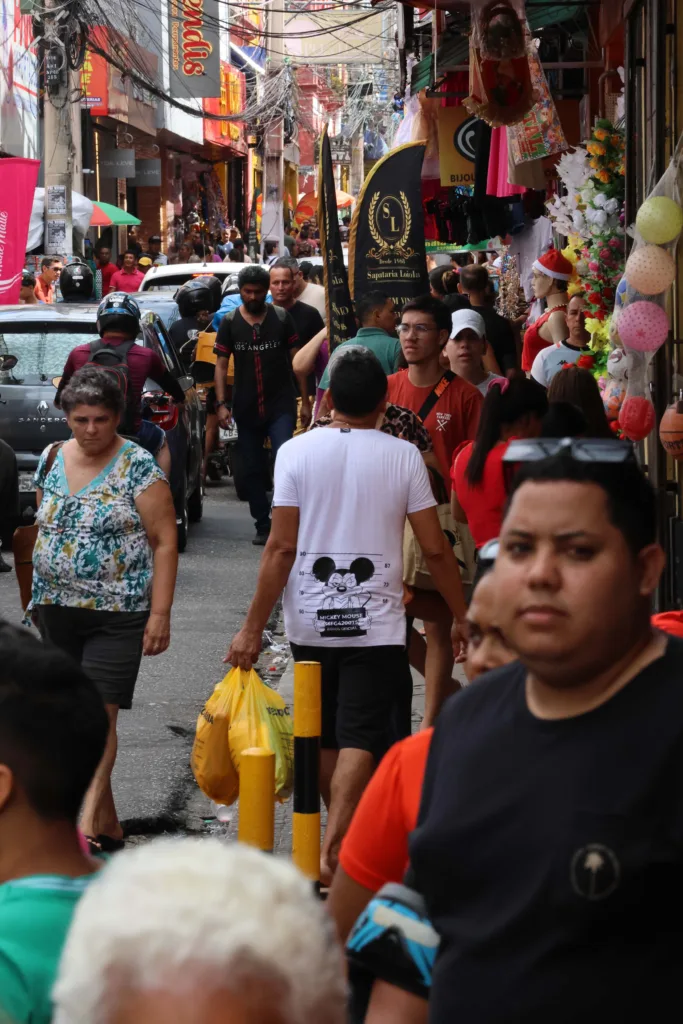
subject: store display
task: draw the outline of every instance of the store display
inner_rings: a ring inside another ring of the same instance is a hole
[[[642,441],[647,437],[655,426],[656,418],[654,407],[652,403],[648,398],[638,395],[627,395],[620,412],[618,421],[619,427],[624,436],[633,441]]]
[[[471,113],[493,126],[513,124],[527,115],[539,97],[532,84],[529,54],[531,44],[522,3],[518,0],[494,0],[490,2],[475,1],[472,5],[472,34],[470,46],[469,71],[470,96],[463,103]]]
[[[660,306],[645,300],[639,300],[628,305],[620,314],[618,324],[619,336],[624,346],[637,351],[646,352],[654,352],[665,342],[669,332],[669,319],[665,310]]]
[[[636,217],[636,228],[645,242],[660,245],[667,245],[675,240],[683,228],[683,210],[679,204],[667,196],[653,196],[645,201],[640,208]]]
[[[683,458],[683,392],[681,392],[678,399],[665,410],[660,423],[659,432],[660,442],[667,453],[673,458],[678,460]]]
[[[634,289],[643,295],[658,295],[666,291],[674,281],[676,274],[676,266],[671,256],[666,250],[655,245],[643,245],[634,249],[626,262],[625,275],[628,282]]]

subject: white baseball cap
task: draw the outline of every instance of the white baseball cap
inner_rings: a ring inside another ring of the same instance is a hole
[[[480,339],[484,338],[486,333],[485,322],[482,316],[474,310],[465,308],[456,311],[452,313],[452,327],[450,338],[455,339],[460,332],[465,329],[470,329],[474,331]]]

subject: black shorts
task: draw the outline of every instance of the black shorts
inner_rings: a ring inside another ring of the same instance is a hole
[[[70,654],[79,664],[96,685],[105,704],[115,705],[122,709],[130,709],[142,656],[143,635],[150,612],[112,612],[53,605],[42,605],[37,608],[39,626],[43,639]]]
[[[319,661],[322,668],[322,723],[321,748],[326,749],[354,748],[369,751],[378,761],[394,742],[411,733],[411,714],[412,680],[406,647],[400,646],[329,647],[291,644],[294,661]]]

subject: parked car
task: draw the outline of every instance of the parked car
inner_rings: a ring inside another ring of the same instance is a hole
[[[242,268],[249,264],[208,262],[204,263],[172,264],[163,266],[153,266],[146,274],[140,287],[140,291],[162,291],[174,293],[179,287],[195,277],[209,275],[217,276],[222,280],[227,277],[236,276]]]
[[[131,297],[137,302],[142,313],[150,311],[158,315],[168,330],[176,320],[180,318],[179,310],[172,293],[160,290],[134,293]]]
[[[0,368],[0,390],[0,435],[14,450],[18,463],[22,518],[26,522],[32,521],[36,504],[33,476],[41,453],[49,443],[70,437],[64,413],[53,405],[56,389],[68,355],[74,347],[96,340],[96,307],[61,303],[52,305],[7,306],[0,308]],[[178,380],[185,393],[185,404],[177,404],[152,381],[147,381],[143,403],[145,415],[164,429],[172,458],[171,485],[177,517],[179,550],[185,550],[189,522],[201,519],[203,508],[202,468],[204,413],[191,376],[186,375],[159,314],[149,311],[144,314],[138,343],[156,351],[166,367]]]

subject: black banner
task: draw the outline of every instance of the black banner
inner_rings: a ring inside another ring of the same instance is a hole
[[[382,290],[395,301],[397,312],[411,299],[429,293],[421,188],[421,171],[426,145],[420,142],[404,145],[391,152],[375,165],[368,176],[359,195],[351,226],[349,245],[349,277],[352,296],[359,296],[370,290]]]
[[[247,246],[247,252],[253,262],[256,263],[259,257],[259,241],[257,225],[257,203],[262,191],[258,189],[254,189],[248,227]]]
[[[347,272],[344,262],[336,198],[336,192],[329,140],[326,127],[321,140],[318,182],[318,221],[323,262],[327,312],[328,342],[330,352],[343,342],[356,336],[357,327],[350,296]]]

